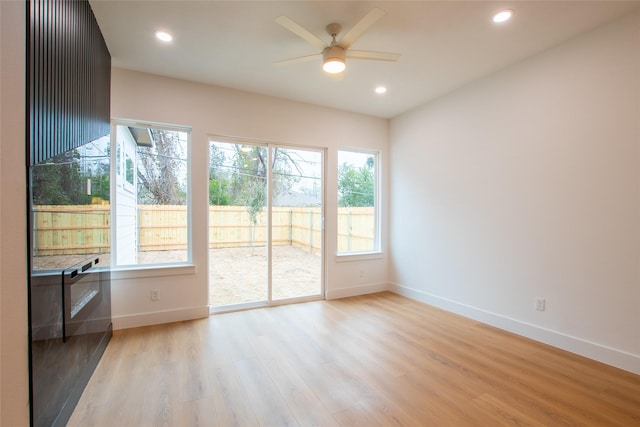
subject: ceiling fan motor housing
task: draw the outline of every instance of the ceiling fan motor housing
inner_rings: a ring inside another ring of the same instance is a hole
[[[335,45],[331,46],[325,48],[322,53],[323,57],[323,61],[324,63],[332,61],[345,62],[345,49],[339,46]]]

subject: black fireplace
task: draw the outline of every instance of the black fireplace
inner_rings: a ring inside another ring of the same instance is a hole
[[[107,345],[112,333],[110,279],[110,85],[111,57],[88,1],[29,0],[27,44],[27,103],[28,107],[27,158],[29,189],[29,278],[30,398],[31,426],[65,425]]]
[[[109,328],[110,315],[105,309],[111,305],[103,295],[110,290],[104,285],[108,277],[108,266],[106,269],[100,265],[100,256],[92,256],[83,261],[64,270],[62,274],[63,304],[64,310],[63,333],[63,342],[69,342],[73,337],[103,332]]]
[[[74,308],[68,304],[69,291],[75,284],[64,283],[65,275],[59,272],[34,273],[31,278],[31,307],[32,329],[31,354],[31,387],[32,425],[39,426],[65,425],[105,349],[111,335],[109,268],[83,274],[77,284],[83,283],[90,292],[84,293],[86,300],[74,317],[69,315]]]
[[[31,320],[31,392],[32,422],[34,426],[65,425],[111,336],[110,253],[109,169],[110,162],[109,135],[55,156],[30,168],[31,244],[30,314]]]

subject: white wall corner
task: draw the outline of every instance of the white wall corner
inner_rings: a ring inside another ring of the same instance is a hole
[[[24,426],[29,424],[29,394],[28,337],[26,232],[27,228],[25,154],[25,90],[25,52],[28,14],[24,1],[0,1],[0,221],[0,411],[0,426]]]
[[[344,298],[380,292],[387,291],[389,290],[389,283],[374,283],[364,285],[345,288],[341,288],[333,290],[327,290],[326,295],[326,299],[329,300]]]
[[[113,317],[112,322],[114,330],[125,329],[137,327],[191,320],[200,319],[209,317],[209,306],[204,306],[178,309],[172,310],[144,313]]]
[[[551,330],[467,305],[395,283],[390,283],[388,290],[411,299],[431,305],[442,309],[498,328],[591,359],[640,375],[640,356],[555,331]]]

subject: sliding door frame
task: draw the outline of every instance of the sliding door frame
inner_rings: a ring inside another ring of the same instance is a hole
[[[235,144],[253,145],[267,148],[267,161],[269,166],[267,170],[267,194],[265,207],[267,222],[266,236],[267,256],[267,301],[249,302],[217,307],[210,306],[210,314],[216,314],[270,306],[275,306],[310,301],[326,299],[326,273],[327,253],[325,220],[326,216],[326,203],[327,149],[322,147],[296,145],[270,142],[261,140],[215,135],[208,135],[208,141]],[[273,245],[272,213],[273,203],[272,197],[273,191],[273,148],[278,148],[317,152],[321,154],[321,200],[322,204],[321,213],[321,241],[320,288],[318,294],[307,296],[273,300],[273,253],[272,249]],[[207,281],[208,295],[210,287],[215,285],[211,282],[209,273]],[[209,216],[207,211],[207,231],[209,226]],[[209,251],[209,243],[206,248]],[[209,263],[209,252],[207,258]]]

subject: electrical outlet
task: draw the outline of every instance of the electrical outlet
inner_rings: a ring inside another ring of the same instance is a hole
[[[359,276],[360,278],[364,278],[364,270],[360,269],[362,270],[359,270]]]
[[[151,300],[154,301],[158,301],[159,299],[159,290],[157,289],[152,289],[151,292]]]
[[[535,300],[535,309],[539,311],[545,311],[545,300],[544,298],[536,297]]]

